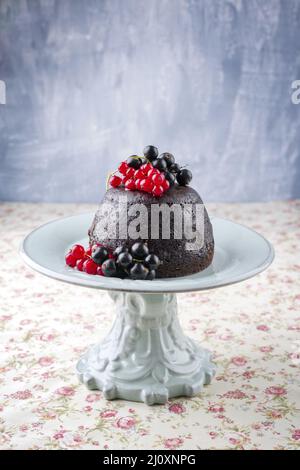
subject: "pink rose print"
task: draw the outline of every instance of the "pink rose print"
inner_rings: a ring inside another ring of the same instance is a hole
[[[100,413],[100,417],[104,418],[108,418],[113,417],[117,415],[117,411],[113,410],[104,410],[104,411]]]
[[[246,371],[242,374],[245,378],[249,379],[253,378],[255,376],[255,372],[253,371]]]
[[[293,331],[300,331],[300,326],[296,324],[297,325],[290,325],[288,328],[288,330]]]
[[[286,395],[287,391],[282,387],[278,386],[270,386],[272,387],[268,387],[265,391],[265,393],[269,395],[280,396]]]
[[[230,334],[221,334],[221,336],[220,334],[218,338],[221,340],[226,341],[227,341],[231,340],[233,336]]]
[[[58,395],[65,396],[72,396],[76,393],[75,392],[73,388],[68,386],[64,386],[56,390],[56,392]]]
[[[23,400],[27,399],[32,397],[32,393],[28,390],[24,390],[22,391],[18,391],[11,395],[11,397],[16,399]]]
[[[39,339],[42,341],[47,342],[52,341],[55,337],[55,335],[53,334],[48,334],[44,333],[40,335]]]
[[[135,419],[131,417],[123,417],[119,419],[116,424],[117,424],[117,427],[123,429],[128,429],[132,428],[135,424]]]
[[[256,430],[260,430],[261,429],[261,425],[258,423],[254,423],[252,426],[252,428]]]
[[[28,430],[28,426],[23,424],[24,425],[21,425],[19,429],[23,432],[29,431]]]
[[[263,325],[258,325],[257,328],[257,330],[264,331],[269,331],[269,327],[266,325],[261,324]]]
[[[260,348],[260,351],[266,353],[273,351],[273,347],[269,346],[264,346]]]
[[[38,360],[38,364],[43,367],[51,365],[54,361],[53,358],[45,356],[46,357],[42,357]]]
[[[215,404],[214,405],[210,405],[208,409],[209,412],[217,413],[221,413],[225,411],[223,406]]]
[[[247,361],[244,357],[240,356],[237,356],[232,358],[231,362],[237,366],[242,366],[246,364],[247,362]]]
[[[86,401],[91,403],[92,402],[99,401],[100,399],[100,394],[94,393],[90,393],[92,394],[88,394],[86,398]]]
[[[295,440],[300,440],[300,429],[296,429],[296,431],[295,429],[292,435],[292,438]]]
[[[204,333],[209,336],[213,335],[217,332],[216,331],[215,329],[208,329],[204,330]]]
[[[62,431],[55,433],[53,436],[54,439],[57,440],[63,439],[64,435]]]
[[[278,419],[282,418],[282,414],[279,412],[275,410],[271,410],[269,414],[273,419]]]
[[[300,352],[293,352],[289,354],[289,358],[293,361],[296,361],[294,362],[299,363],[300,359]]]
[[[168,407],[169,411],[176,414],[180,414],[185,412],[186,410],[184,406],[182,404],[178,403],[174,403]]]
[[[88,405],[89,406],[86,406],[82,409],[86,412],[91,412],[93,410],[92,406]]]
[[[164,444],[165,448],[171,449],[175,449],[179,447],[183,444],[184,440],[180,438],[169,438],[164,440]]]
[[[6,321],[11,319],[13,317],[10,315],[2,315],[1,317],[0,315],[0,320],[2,321]]]
[[[226,398],[241,399],[247,398],[247,395],[243,392],[240,390],[233,390],[235,391],[230,391],[226,392],[223,396]]]
[[[234,438],[229,438],[229,442],[233,445],[236,445],[240,443],[240,440],[238,440]]]

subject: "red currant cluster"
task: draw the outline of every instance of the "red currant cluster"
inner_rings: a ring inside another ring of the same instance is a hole
[[[78,271],[85,272],[92,275],[99,275],[103,276],[104,275],[101,264],[97,264],[92,258],[92,252],[94,247],[90,247],[86,250],[82,245],[76,244],[68,252],[65,257],[65,261],[68,266],[77,269]],[[111,253],[107,252],[107,259],[111,259],[113,256]],[[95,246],[98,247],[98,245]]]
[[[158,169],[153,167],[153,165],[149,162],[143,163],[136,169],[132,166],[134,157],[130,157],[126,162],[124,161],[119,165],[118,170],[121,176],[114,175],[111,177],[109,182],[111,186],[115,188],[123,185],[125,189],[130,191],[135,190],[139,190],[145,192],[150,193],[154,196],[160,196],[169,189],[170,185],[169,181],[165,177],[164,173]],[[137,156],[136,160],[138,164],[140,163]]]
[[[181,167],[176,163],[173,155],[167,151],[159,155],[157,147],[150,145],[143,149],[144,156],[140,157],[136,155],[133,155],[119,165],[118,170],[110,176],[109,181],[110,186],[114,188],[121,186],[130,191],[137,190],[143,191],[159,197],[172,186],[177,183],[180,186],[186,186],[192,181],[192,174],[190,170]]]

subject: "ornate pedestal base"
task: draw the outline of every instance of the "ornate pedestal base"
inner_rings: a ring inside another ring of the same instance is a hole
[[[109,334],[101,343],[92,347],[80,360],[77,365],[77,371],[80,379],[90,389],[98,389],[103,390],[104,396],[108,399],[120,398],[135,401],[143,401],[150,405],[158,403],[163,405],[169,398],[182,395],[192,396],[198,393],[204,385],[209,383],[215,372],[214,366],[210,361],[210,353],[184,335],[178,322],[176,294],[150,294],[111,292],[110,294],[117,306],[117,317]]]

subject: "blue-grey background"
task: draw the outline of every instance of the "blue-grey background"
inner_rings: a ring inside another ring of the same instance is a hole
[[[156,144],[160,150],[173,152],[180,163],[189,165],[194,175],[193,185],[207,201],[251,201],[293,198],[300,196],[300,106],[291,103],[291,83],[300,77],[300,0],[4,0],[0,0],[0,79],[6,81],[7,105],[0,105],[0,199],[24,201],[98,201],[105,188],[105,175],[129,154],[140,153],[146,144]]]

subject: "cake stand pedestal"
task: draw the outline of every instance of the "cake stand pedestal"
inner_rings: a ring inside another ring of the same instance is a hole
[[[88,246],[86,233],[94,214],[83,214],[53,221],[40,227],[29,234],[23,241],[20,251],[25,262],[34,269],[46,275],[59,280],[83,286],[107,290],[116,305],[116,318],[111,330],[102,342],[91,347],[77,364],[77,372],[80,379],[88,388],[102,390],[107,399],[119,398],[136,401],[143,401],[149,405],[166,403],[169,398],[177,396],[192,396],[198,393],[204,385],[210,383],[216,369],[210,359],[210,353],[184,334],[178,320],[177,311],[176,292],[184,292],[204,290],[223,286],[244,280],[261,272],[271,264],[274,256],[273,248],[267,240],[255,232],[241,225],[220,218],[212,218],[215,242],[215,253],[212,265],[204,271],[191,276],[150,281],[140,281],[92,276],[66,267],[64,261],[65,252],[76,242]]]
[[[117,308],[117,316],[111,331],[101,343],[94,346],[81,358],[77,365],[77,371],[80,379],[90,389],[98,389],[103,390],[104,396],[109,399],[120,398],[137,401],[143,401],[150,405],[157,403],[164,403],[171,397],[182,395],[192,396],[198,393],[204,384],[209,384],[216,370],[210,361],[210,353],[184,334],[178,321],[176,294],[161,293],[153,294],[109,292]]]

